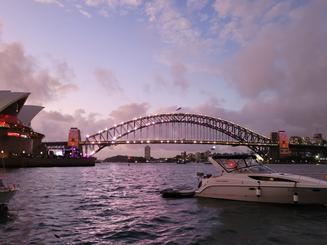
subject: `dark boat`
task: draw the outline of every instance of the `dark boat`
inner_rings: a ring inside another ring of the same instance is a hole
[[[193,190],[179,190],[171,188],[167,188],[169,189],[165,189],[159,192],[163,198],[189,198],[194,196],[195,195],[195,191]]]

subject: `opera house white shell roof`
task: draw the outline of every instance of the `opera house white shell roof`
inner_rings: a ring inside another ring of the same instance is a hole
[[[0,114],[8,114],[12,116],[16,116],[24,125],[29,126],[30,126],[32,120],[44,107],[40,106],[30,105],[24,105],[30,93],[22,92],[12,92],[8,90],[0,90]]]

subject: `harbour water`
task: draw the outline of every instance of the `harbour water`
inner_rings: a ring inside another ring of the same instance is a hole
[[[8,218],[3,218],[0,222],[0,244],[327,244],[327,207],[306,207],[249,203],[195,198],[185,199],[162,199],[159,193],[161,189],[178,186],[193,187],[197,185],[196,173],[200,171],[207,173],[215,173],[212,165],[190,163],[186,164],[146,164],[110,163],[98,164],[94,167],[17,169],[6,171],[6,182],[19,184],[20,189],[9,205],[10,213]],[[322,178],[327,174],[327,165],[273,165],[272,167],[278,170]]]

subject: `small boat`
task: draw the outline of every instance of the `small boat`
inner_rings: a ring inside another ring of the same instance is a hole
[[[216,176],[198,175],[200,179],[198,188],[194,196],[201,197],[215,198],[222,199],[244,201],[269,203],[292,204],[327,204],[327,181],[317,179],[309,177],[286,173],[279,173],[274,171],[257,160],[255,155],[222,155],[214,154],[208,158],[209,160],[217,169],[220,175]]]
[[[8,203],[12,197],[13,197],[17,190],[16,186],[12,185],[4,185],[2,179],[0,179],[0,205],[4,205],[8,204]]]
[[[194,196],[195,195],[195,191],[193,190],[181,190],[170,188],[168,188],[161,191],[160,192],[161,196],[164,198],[189,198]]]

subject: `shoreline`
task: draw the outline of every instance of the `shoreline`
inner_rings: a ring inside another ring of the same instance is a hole
[[[87,158],[26,158],[20,157],[22,158],[3,158],[2,161],[2,167],[7,168],[23,168],[44,167],[76,167],[95,166],[95,164],[96,158],[91,158],[93,157]]]

